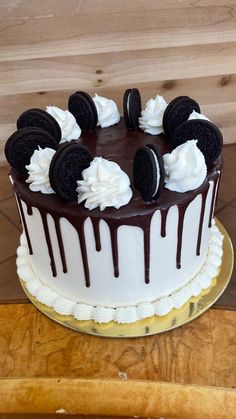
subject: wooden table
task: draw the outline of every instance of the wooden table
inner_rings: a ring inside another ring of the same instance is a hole
[[[1,401],[0,413],[55,413],[59,411],[72,414],[155,417],[188,418],[232,419],[236,417],[236,392],[233,388],[235,384],[236,358],[235,332],[236,312],[225,310],[211,309],[195,321],[173,331],[150,337],[120,340],[116,339],[106,339],[83,335],[67,329],[51,321],[34,308],[31,304],[0,305],[0,328],[1,332],[0,359],[0,386]]]
[[[4,413],[63,413],[92,415],[157,417],[185,419],[213,419],[236,419],[236,276],[234,272],[229,286],[215,306],[196,320],[178,329],[155,336],[133,339],[107,339],[83,335],[60,326],[43,315],[32,305],[28,303],[19,285],[15,265],[15,248],[19,239],[20,229],[10,186],[7,179],[7,168],[1,168],[0,209],[0,285],[1,289],[0,320],[0,388],[0,419],[5,418]],[[235,174],[236,145],[229,145],[223,149],[224,166],[218,203],[217,215],[228,231],[234,244],[236,243],[236,225],[235,221],[236,199]]]

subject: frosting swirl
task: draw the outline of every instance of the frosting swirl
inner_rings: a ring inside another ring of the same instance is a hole
[[[102,127],[103,128],[108,127],[117,123],[120,121],[120,116],[116,103],[112,100],[95,94],[93,98],[97,111],[98,117],[98,121],[97,125]]]
[[[211,120],[204,115],[195,111],[194,109],[190,115],[189,114],[188,120],[199,119],[210,121]]]
[[[58,123],[61,129],[62,135],[62,137],[60,143],[63,143],[67,141],[75,140],[79,139],[81,134],[81,130],[78,124],[77,123],[75,118],[72,113],[67,110],[63,111],[63,110],[55,106],[47,106],[46,110],[50,115],[54,117]]]
[[[166,176],[165,183],[166,181],[165,187],[170,190],[178,192],[186,192],[198,188],[203,182],[206,176],[207,172],[207,168],[205,162],[204,156],[197,146],[197,140],[190,140],[177,147],[170,153],[163,155]]]
[[[97,207],[102,211],[107,207],[114,207],[117,209],[129,202],[132,196],[132,191],[130,187],[130,180],[126,173],[123,171],[117,163],[107,160],[101,157],[96,157],[91,163],[89,167],[82,172],[83,180],[77,180],[78,188],[77,187],[78,196],[78,203],[85,201],[85,207],[91,210]]]
[[[29,176],[25,182],[30,183],[29,187],[31,191],[36,192],[40,191],[45,194],[50,194],[55,193],[51,187],[49,179],[49,168],[52,158],[56,151],[50,148],[41,149],[39,146],[38,150],[35,150],[30,160],[30,164],[26,166],[27,171],[28,169]]]
[[[164,112],[167,106],[166,102],[162,96],[157,95],[154,100],[151,98],[146,104],[145,110],[141,112],[141,116],[139,119],[139,125],[141,129],[145,132],[153,135],[157,135],[163,132],[164,132],[162,124]]]

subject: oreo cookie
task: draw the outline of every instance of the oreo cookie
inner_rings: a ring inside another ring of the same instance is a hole
[[[61,135],[62,137],[61,129],[58,123],[55,118],[45,111],[41,109],[33,108],[35,109],[31,109],[27,110],[21,114],[17,120],[17,129],[20,129],[26,127],[35,127],[43,129],[52,135],[58,143],[61,141]]]
[[[177,127],[171,140],[173,149],[179,145],[189,140],[198,140],[197,145],[203,154],[207,165],[214,162],[220,154],[222,149],[223,143],[223,139],[222,135],[220,131],[214,124],[209,121],[198,119],[187,121],[181,124]]]
[[[31,157],[35,150],[39,147],[44,148],[48,147],[56,150],[58,147],[56,140],[46,131],[42,129],[35,127],[25,127],[27,128],[22,128],[12,134],[7,141],[5,145],[5,154],[8,161],[10,165],[23,175],[27,175],[28,171],[26,170],[25,166],[29,164]]]
[[[68,106],[69,111],[73,114],[77,122],[82,130],[86,131],[90,131],[95,129],[97,125],[98,120],[98,116],[96,107],[92,99],[86,92],[78,91],[71,95],[69,99]]]
[[[163,117],[163,126],[165,134],[171,138],[177,126],[184,122],[188,120],[189,115],[191,114],[193,110],[200,113],[200,107],[196,101],[187,96],[179,96],[172,100],[168,105],[165,110]]]
[[[138,89],[137,88],[133,88],[131,89],[127,89],[125,92],[123,99],[123,113],[125,121],[127,128],[138,128],[139,126],[139,118],[141,115],[141,97]]]
[[[162,157],[154,146],[150,144],[148,144],[139,149],[136,153],[134,158],[133,169],[133,175],[134,185],[136,189],[140,192],[142,197],[146,202],[151,201],[155,201],[160,195],[164,186],[164,165]]]
[[[67,143],[60,147],[54,155],[50,164],[49,171],[49,175],[50,183],[53,189],[61,199],[68,201],[77,201],[77,194],[76,190],[77,186],[77,180],[82,179],[82,173],[84,169],[88,168],[93,158],[88,149],[84,146],[75,141],[70,141],[72,142]]]

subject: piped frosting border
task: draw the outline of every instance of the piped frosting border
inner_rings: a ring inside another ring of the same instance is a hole
[[[210,231],[210,236],[207,256],[205,261],[199,272],[185,285],[171,295],[164,297],[152,302],[144,302],[134,306],[114,307],[94,306],[75,301],[62,297],[52,290],[47,286],[43,285],[36,273],[32,269],[29,257],[26,238],[23,232],[21,236],[20,245],[17,250],[17,271],[18,275],[25,285],[30,294],[36,298],[41,303],[52,308],[58,313],[62,315],[71,315],[78,320],[93,320],[98,323],[106,323],[113,321],[120,323],[132,323],[154,315],[161,316],[165,316],[174,308],[178,309],[186,303],[191,297],[200,295],[201,291],[208,288],[217,274],[222,260],[223,251],[222,246],[224,237],[219,230],[213,221]]]

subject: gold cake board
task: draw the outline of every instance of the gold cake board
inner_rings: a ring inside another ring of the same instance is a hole
[[[51,308],[41,303],[29,293],[23,281],[19,280],[26,294],[31,301],[40,311],[51,319],[62,325],[79,332],[104,337],[112,337],[121,338],[146,336],[161,333],[181,326],[193,320],[202,314],[214,304],[224,291],[230,280],[233,268],[234,258],[233,247],[229,235],[221,223],[216,218],[216,224],[221,233],[224,235],[223,246],[223,252],[222,263],[218,275],[212,281],[211,286],[207,289],[202,291],[199,296],[190,298],[180,309],[172,309],[170,313],[162,317],[154,316],[141,320],[131,324],[119,324],[113,321],[106,324],[99,324],[92,320],[86,321],[81,321],[77,320],[72,316],[67,316],[58,314]]]

